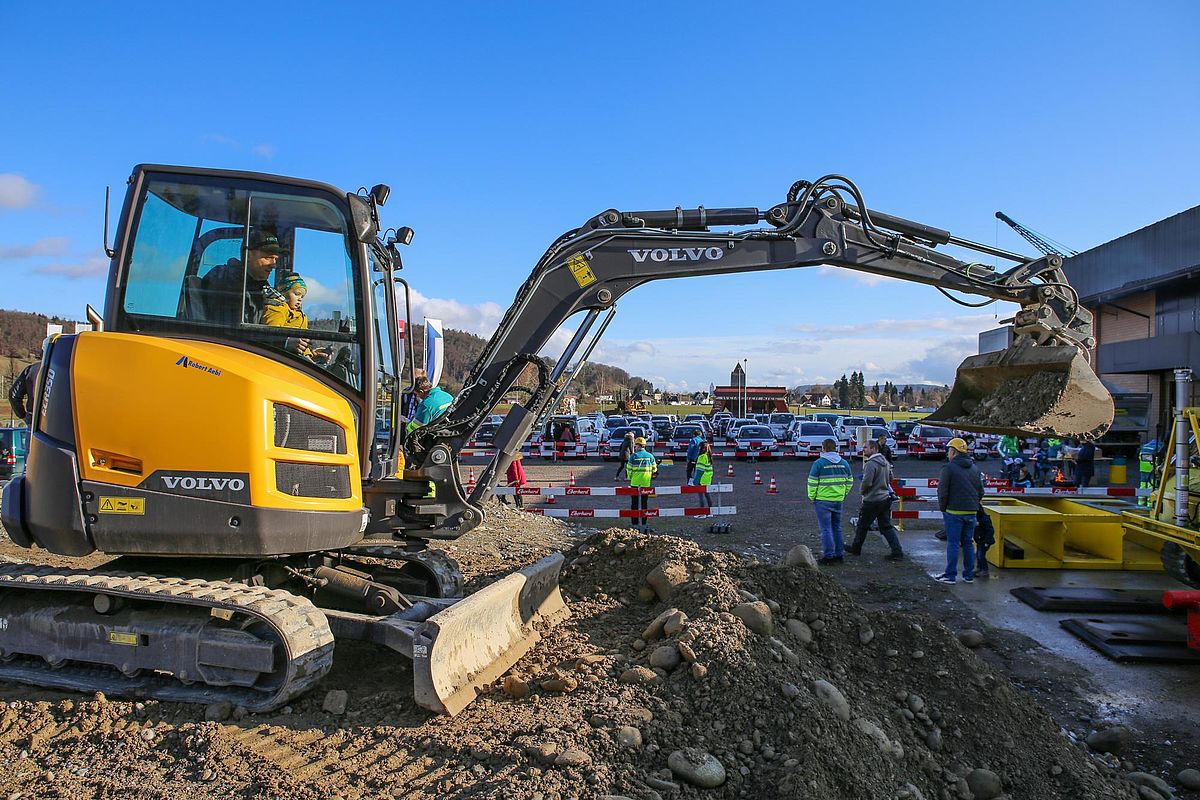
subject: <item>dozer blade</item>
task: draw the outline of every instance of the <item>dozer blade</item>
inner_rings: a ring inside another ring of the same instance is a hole
[[[564,559],[563,554],[554,554],[500,580],[430,617],[413,643],[414,697],[418,704],[435,712],[454,715],[476,698],[477,689],[497,679],[542,638],[535,626],[552,626],[570,616],[559,590],[559,575]]]
[[[951,393],[944,404],[926,419],[932,422],[941,422],[958,430],[1001,434],[1047,436],[1093,440],[1103,435],[1112,423],[1114,412],[1112,397],[1079,350],[1071,346],[1026,346],[969,357],[959,366]]]

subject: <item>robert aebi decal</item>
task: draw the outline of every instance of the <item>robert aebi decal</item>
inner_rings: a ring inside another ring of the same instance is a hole
[[[223,373],[219,369],[196,362],[185,355],[183,355],[175,362],[176,366],[180,366],[186,368],[191,368],[200,370],[215,376],[219,376]]]

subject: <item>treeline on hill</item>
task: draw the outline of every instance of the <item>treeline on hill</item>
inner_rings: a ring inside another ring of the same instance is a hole
[[[868,388],[862,372],[852,371],[849,376],[844,374],[831,385],[813,385],[809,387],[796,387],[792,392],[798,396],[808,392],[829,392],[832,402],[843,408],[862,408],[872,406],[937,406],[944,402],[950,391],[950,386],[922,385],[897,385],[887,380],[882,386],[877,382]]]
[[[447,328],[443,332],[445,342],[444,349],[442,387],[454,394],[460,391],[484,348],[487,340],[471,333]],[[600,394],[625,394],[651,390],[653,386],[650,381],[630,374],[621,368],[603,364],[588,363],[572,382],[570,394],[586,397],[593,397]],[[424,326],[413,326],[411,333],[416,360],[421,365],[424,361]],[[535,368],[527,367],[515,383],[532,388],[535,380]],[[550,367],[554,363],[548,359],[542,359]]]
[[[34,359],[40,351],[46,335],[46,323],[65,323],[65,320],[40,314],[18,311],[0,310],[0,355],[17,359]]]

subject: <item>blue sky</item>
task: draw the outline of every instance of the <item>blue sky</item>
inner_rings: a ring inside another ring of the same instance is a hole
[[[957,235],[1028,253],[1031,248],[992,217],[996,209],[1080,251],[1199,203],[1200,5],[1193,3],[871,3],[747,7],[702,2],[609,6],[567,3],[358,4],[220,2],[203,4],[6,4],[0,14],[5,35],[0,54],[0,265],[5,307],[81,318],[85,302],[101,307],[107,262],[100,253],[104,185],[119,198],[132,164],[143,162],[181,163],[298,175],[353,189],[381,181],[393,186],[384,223],[414,227],[417,238],[406,253],[407,276],[422,295],[419,309],[452,325],[488,335],[537,258],[556,236],[602,210],[776,204],[794,180],[836,172],[856,180],[871,207],[949,229]],[[627,296],[596,357],[668,386],[696,389],[724,379],[735,361],[747,357],[750,383],[796,385],[863,368],[869,380],[947,381],[980,332],[1014,306],[973,310],[954,305],[931,288],[821,268],[654,283]]]

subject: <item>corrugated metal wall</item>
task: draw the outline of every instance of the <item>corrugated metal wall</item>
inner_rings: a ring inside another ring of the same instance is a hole
[[[1085,300],[1102,296],[1108,298],[1123,291],[1130,291],[1172,278],[1182,278],[1193,271],[1200,275],[1200,205],[1067,259],[1064,268],[1071,283]]]

